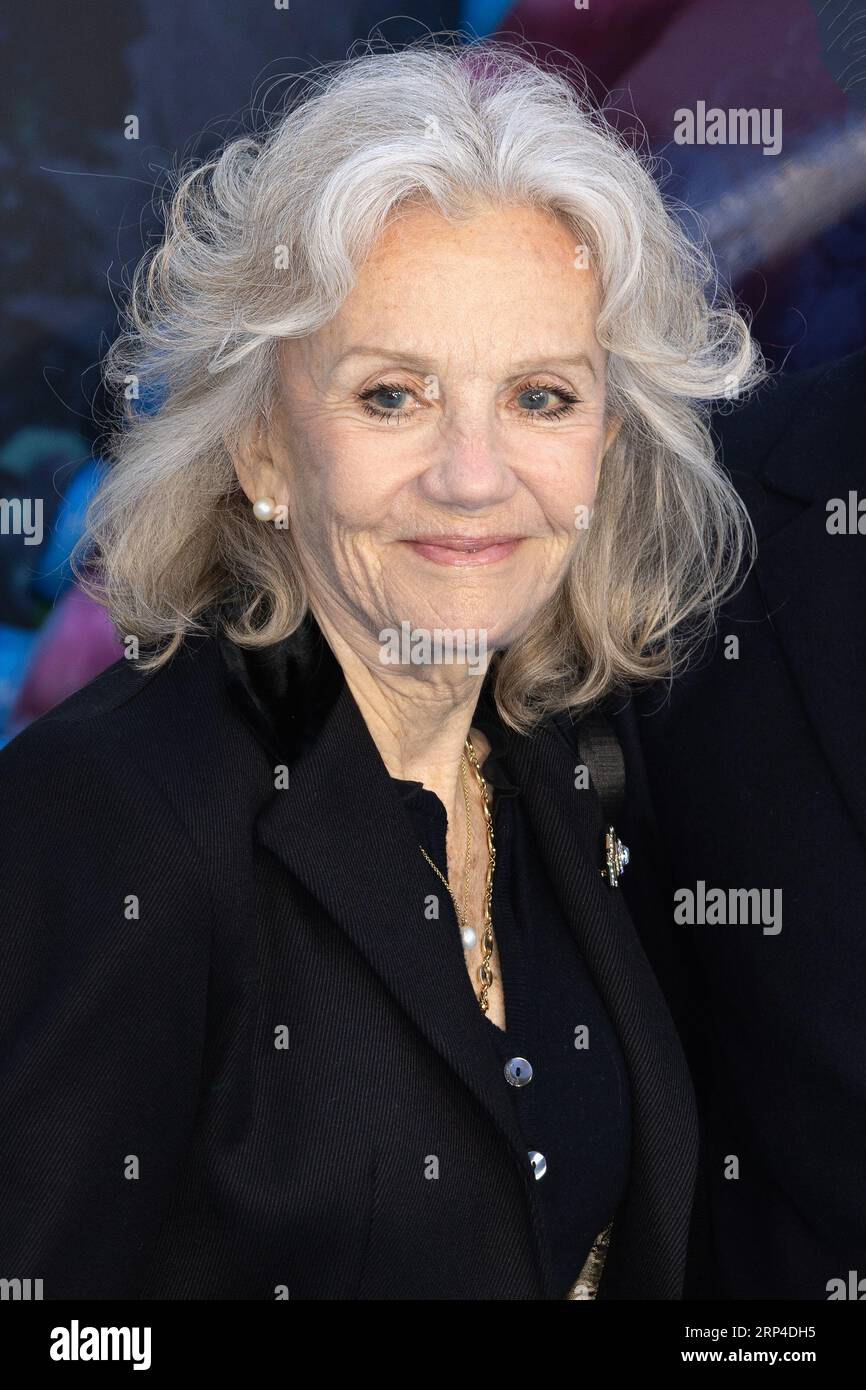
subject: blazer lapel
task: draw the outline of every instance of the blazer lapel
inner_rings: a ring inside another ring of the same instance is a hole
[[[642,948],[620,891],[610,887],[602,876],[604,823],[595,791],[575,790],[576,743],[566,731],[567,715],[523,737],[508,730],[508,763],[521,791],[558,898],[617,1031],[630,1076],[633,1112],[632,1166],[628,1198],[616,1220],[598,1297],[677,1298],[681,1296],[697,1157],[697,1124],[691,1083],[674,1024]]]
[[[389,776],[350,691],[344,686],[314,745],[291,766],[289,788],[274,795],[259,816],[259,838],[305,886],[347,934],[428,1041],[468,1085],[524,1161],[527,1155],[504,1086],[485,1084],[496,1071],[494,1055],[482,1047],[466,1006],[475,1007],[460,944],[440,921],[425,918],[427,897],[436,891],[436,882],[422,857]],[[462,987],[455,999],[455,977]]]

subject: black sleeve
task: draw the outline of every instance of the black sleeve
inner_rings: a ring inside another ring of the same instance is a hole
[[[44,1298],[136,1298],[178,1178],[194,1123],[204,1047],[211,913],[207,893],[182,825],[142,770],[109,753],[99,733],[100,720],[71,723],[47,715],[0,751],[0,1273],[7,1279],[42,1279]]]

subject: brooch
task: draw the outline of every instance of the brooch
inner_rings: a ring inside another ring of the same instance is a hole
[[[605,835],[605,867],[599,871],[612,887],[618,887],[620,878],[624,869],[629,862],[630,856],[629,850],[617,836],[615,829],[611,824]]]

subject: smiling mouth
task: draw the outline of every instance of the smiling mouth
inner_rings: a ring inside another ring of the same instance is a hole
[[[466,566],[492,564],[509,556],[525,538],[520,536],[483,536],[479,537],[445,536],[411,537],[404,542],[418,554],[441,565]]]

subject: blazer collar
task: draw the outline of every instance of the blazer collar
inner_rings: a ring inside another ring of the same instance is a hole
[[[312,612],[308,611],[297,630],[281,641],[262,648],[241,648],[227,638],[219,626],[217,640],[230,695],[260,739],[283,758],[293,761],[312,746],[330,715],[345,683],[343,671]],[[518,792],[502,765],[509,743],[492,696],[492,672],[488,673],[481,685],[473,722],[486,736],[492,748],[484,767],[487,780],[504,795],[511,796]],[[405,792],[422,784],[394,778],[397,789]]]
[[[343,672],[312,613],[308,611],[300,626],[283,641],[260,648],[238,647],[219,627],[217,640],[231,697],[259,737],[276,753],[292,761],[313,744],[333,708],[344,682]]]

